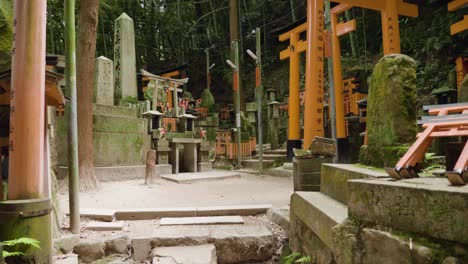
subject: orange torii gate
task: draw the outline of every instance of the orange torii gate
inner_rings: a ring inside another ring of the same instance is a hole
[[[377,10],[382,13],[382,23],[383,41],[384,55],[401,52],[399,30],[398,15],[417,17],[418,13],[417,5],[407,3],[400,0],[386,0],[382,1],[360,0],[332,0],[341,4],[331,9],[332,36],[334,80],[335,88],[336,127],[337,139],[338,145],[346,144],[347,138],[345,120],[342,76],[341,67],[341,59],[340,42],[339,37],[356,30],[356,22],[354,19],[344,23],[342,22],[338,23],[338,16],[354,6]]]
[[[459,33],[468,29],[468,15],[464,15],[464,19],[452,25],[451,25],[450,29],[451,35],[454,35]],[[449,3],[448,4],[448,11],[452,12],[462,8],[468,5],[468,0],[455,0]]]
[[[289,70],[289,81],[288,124],[288,139],[287,143],[288,157],[292,157],[292,148],[301,148],[301,140],[300,115],[300,53],[307,51],[307,42],[303,40],[300,40],[300,34],[306,31],[307,27],[307,23],[303,23],[297,27],[279,36],[279,41],[285,41],[289,40],[289,45],[287,49],[280,52],[280,60],[290,59]]]
[[[458,95],[460,92],[461,84],[466,74],[468,74],[468,58],[458,57],[456,60],[457,85],[458,91]],[[450,30],[451,35],[455,35],[463,31],[468,30],[468,15],[465,15],[463,20],[451,25]],[[448,4],[448,12],[452,12],[462,8],[468,5],[468,0],[454,0]]]

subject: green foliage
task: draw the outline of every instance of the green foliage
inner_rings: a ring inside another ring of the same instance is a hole
[[[24,255],[24,251],[31,247],[38,249],[40,249],[40,242],[36,240],[31,238],[27,238],[23,237],[23,238],[16,239],[14,240],[10,240],[2,242],[3,246],[9,248],[17,248],[18,246],[22,246],[23,250],[21,251],[19,250],[11,252],[5,250],[4,249],[2,253],[3,257],[8,258],[6,257],[22,256]]]
[[[11,60],[11,50],[13,31],[13,0],[2,0],[0,3],[0,72],[10,68]]]
[[[286,264],[303,263],[307,263],[305,264],[311,263],[311,257],[309,256],[303,256],[299,253],[297,252],[295,252],[287,256],[282,259],[282,264]]]

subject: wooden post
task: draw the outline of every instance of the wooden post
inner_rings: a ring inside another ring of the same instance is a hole
[[[77,113],[77,101],[76,78],[76,65],[75,34],[75,0],[65,0],[65,18],[66,34],[65,38],[66,52],[66,83],[70,93],[70,109],[67,113],[68,119],[68,156],[69,176],[68,178],[69,188],[70,228],[72,233],[77,234],[80,232],[79,196],[79,176],[78,153],[78,136]]]
[[[154,177],[156,173],[156,150],[152,149],[149,149],[147,153],[145,177],[145,184],[153,184],[154,182]]]

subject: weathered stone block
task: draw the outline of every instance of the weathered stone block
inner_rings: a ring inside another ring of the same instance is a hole
[[[137,262],[143,262],[148,259],[152,248],[151,244],[152,238],[148,237],[136,237],[138,238],[133,238],[131,242],[131,245],[133,260]]]
[[[162,264],[166,263],[181,264],[217,264],[216,246],[212,245],[202,245],[198,246],[190,246],[168,247],[162,247],[153,249],[151,254],[153,258],[153,264]]]
[[[82,261],[86,263],[90,263],[103,257],[105,248],[105,243],[101,241],[85,240],[86,241],[82,241],[76,245],[74,247],[73,251],[78,255],[81,260]]]
[[[107,115],[98,115],[94,114],[93,117],[93,132],[113,133],[132,134],[147,134],[147,120],[142,118],[137,118],[119,117]]]
[[[113,66],[113,62],[107,58],[103,56],[96,58],[95,63],[94,86],[94,102],[98,104],[107,105],[114,105],[114,83]]]
[[[105,241],[106,247],[106,255],[117,254],[126,254],[128,251],[129,243],[130,241],[128,235],[123,234],[125,235],[119,235],[112,237],[109,239]]]
[[[468,186],[458,187],[448,186],[447,180],[443,178],[415,178],[396,182],[383,179],[363,180],[352,180],[348,182],[349,199],[348,203],[350,216],[369,223],[391,227],[402,231],[419,233],[431,237],[468,244],[468,226],[466,222],[468,216]]]
[[[332,248],[332,228],[346,219],[347,215],[347,207],[344,205],[319,192],[296,192],[291,197],[291,217],[297,217],[309,227],[322,242],[330,248]]]
[[[381,171],[372,170],[354,165],[350,164],[323,164],[321,174],[321,192],[344,204],[348,204],[348,196],[349,192],[347,182],[349,180],[355,179],[378,178],[387,178],[388,176],[383,170]]]
[[[392,54],[382,58],[375,67],[369,90],[367,116],[367,130],[369,143],[368,147],[371,152],[384,146],[398,146],[402,144],[411,143],[414,141],[417,131],[416,119],[417,115],[416,106],[416,64],[414,60],[406,55],[396,54]],[[384,164],[375,164],[382,162],[379,160],[374,160],[374,156],[369,156],[368,164],[379,166]],[[389,163],[385,160],[384,163]]]
[[[333,162],[333,158],[324,158],[319,157],[315,158],[293,158],[293,173],[294,191],[320,191],[320,186],[321,182],[320,177],[320,172],[322,164],[328,162]]]
[[[72,235],[67,235],[54,240],[54,248],[59,252],[64,253],[62,254],[67,254],[73,251],[74,246],[80,242],[80,237],[79,235],[71,234]]]

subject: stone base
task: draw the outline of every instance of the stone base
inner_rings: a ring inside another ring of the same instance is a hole
[[[347,181],[354,179],[379,178],[388,178],[389,176],[382,170],[373,170],[351,164],[323,164],[321,172],[321,192],[342,203],[347,204],[348,196],[348,188]]]
[[[293,173],[294,191],[320,191],[321,173],[320,174],[321,168],[323,163],[333,162],[333,158],[318,158],[302,158],[304,159],[294,158],[293,161]]]
[[[197,172],[204,172],[213,170],[213,164],[210,162],[201,162],[197,164]]]
[[[128,180],[145,179],[145,172],[146,168],[145,165],[137,165],[135,166],[125,166],[103,167],[95,167],[95,174],[98,180],[102,182],[121,181]],[[59,167],[58,178],[60,180],[64,180],[62,179],[68,178],[68,167]]]
[[[397,181],[393,181],[386,179],[362,180],[353,180],[348,182],[349,195],[349,209],[350,215],[366,222],[379,225],[383,225],[407,232],[415,232],[439,239],[443,239],[468,244],[468,226],[466,221],[468,217],[468,185],[460,187],[449,186],[448,180],[444,178],[424,177]]]
[[[157,176],[161,176],[167,174],[171,174],[172,172],[172,165],[170,164],[157,164],[156,166],[156,170]]]

